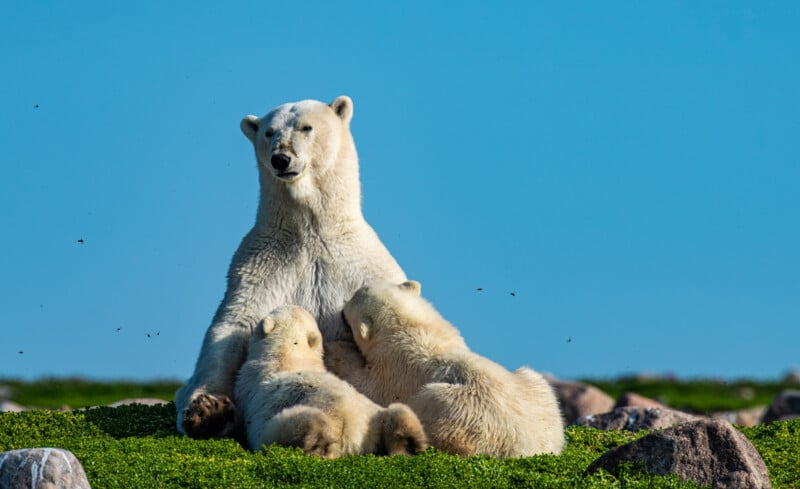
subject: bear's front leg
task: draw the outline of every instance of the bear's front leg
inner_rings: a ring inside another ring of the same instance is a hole
[[[201,439],[219,438],[228,437],[233,438],[242,445],[246,447],[246,439],[244,423],[233,401],[226,395],[212,395],[203,393],[193,397],[183,414],[182,427],[185,433],[192,438]]]
[[[177,430],[191,437],[200,439],[232,437],[241,442],[245,439],[243,435],[245,430],[242,419],[234,402],[232,392],[238,371],[243,362],[251,330],[250,322],[221,320],[215,323],[208,329],[193,375],[187,383],[176,392]]]

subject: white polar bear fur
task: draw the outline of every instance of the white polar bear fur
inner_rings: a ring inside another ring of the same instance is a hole
[[[414,454],[426,448],[425,436],[419,420],[406,405],[395,404],[382,408],[354,389],[351,385],[326,371],[323,361],[322,339],[314,318],[305,310],[296,306],[286,306],[277,309],[256,328],[250,340],[247,360],[240,370],[235,388],[235,400],[246,424],[248,445],[253,451],[274,443],[302,448],[305,452],[331,458],[354,454]]]
[[[226,293],[207,331],[192,377],[176,394],[178,431],[184,432],[183,419],[187,406],[205,395],[223,399],[231,394],[236,374],[244,360],[247,340],[254,326],[273,309],[284,304],[295,304],[311,311],[317,320],[325,342],[353,339],[341,316],[342,306],[360,286],[374,279],[405,281],[404,273],[362,215],[358,159],[349,127],[353,112],[352,100],[342,95],[330,104],[309,100],[281,105],[263,117],[247,116],[241,121],[241,129],[254,146],[259,172],[261,192],[255,225],[243,239],[231,262]],[[292,161],[284,173],[271,166],[271,157],[282,154]]]
[[[395,402],[407,403],[421,420],[429,441],[436,448],[460,455],[487,455],[499,457],[522,457],[545,453],[560,454],[565,443],[561,416],[556,397],[551,387],[541,375],[527,368],[521,368],[512,373],[501,366],[470,351],[456,328],[447,321],[421,295],[419,282],[408,281],[399,285],[383,282],[375,282],[359,289],[344,309],[345,318],[353,330],[354,338],[367,363],[351,376],[361,391],[380,404]]]

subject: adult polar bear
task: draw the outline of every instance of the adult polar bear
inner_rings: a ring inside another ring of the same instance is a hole
[[[262,118],[250,115],[241,120],[241,129],[254,146],[259,172],[261,192],[255,225],[243,239],[231,262],[226,293],[206,334],[192,378],[176,392],[177,423],[179,431],[196,438],[231,436],[242,439],[243,433],[238,413],[231,398],[237,372],[245,360],[247,343],[254,327],[276,307],[289,304],[300,306],[312,312],[319,325],[325,343],[343,340],[352,341],[352,336],[341,315],[343,305],[359,287],[377,278],[397,283],[407,280],[404,273],[362,216],[358,158],[349,126],[353,113],[353,102],[346,96],[340,96],[329,104],[311,100],[281,105]],[[326,355],[326,363],[335,360],[334,355]]]

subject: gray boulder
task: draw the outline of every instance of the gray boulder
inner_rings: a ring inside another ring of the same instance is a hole
[[[114,402],[108,405],[110,407],[116,407],[135,404],[146,405],[150,406],[167,404],[169,402],[164,400],[156,398],[130,398]]]
[[[61,489],[65,488],[84,489],[89,489],[90,486],[83,468],[77,459],[70,451],[56,448],[33,448],[14,450],[0,453],[0,487],[6,489],[36,488],[41,489]]]
[[[658,408],[667,409],[667,406],[657,401],[633,392],[626,392],[620,396],[614,406],[614,408],[629,407]]]
[[[677,474],[681,479],[692,481],[701,485],[709,485],[715,489],[768,489],[772,487],[766,465],[758,452],[746,437],[726,421],[703,419],[654,432],[630,443],[611,449],[591,464],[587,470],[589,474],[601,469],[617,475],[621,464],[631,462],[642,465],[645,472],[660,475]]]
[[[617,408],[607,413],[583,416],[571,424],[575,426],[583,426],[606,430],[620,430],[635,431],[667,428],[678,424],[698,420],[695,416],[667,408],[651,408],[630,406]]]
[[[725,420],[733,424],[746,427],[752,427],[758,425],[766,412],[767,408],[766,406],[754,406],[756,407],[747,408],[735,411],[716,412],[711,415],[712,418]]]
[[[553,388],[556,395],[566,424],[571,423],[581,416],[606,412],[612,409],[614,405],[614,400],[606,393],[594,386],[580,382],[560,380],[547,378]]]
[[[795,369],[789,371],[784,375],[783,382],[789,384],[793,384],[800,385],[800,369]]]
[[[12,401],[6,400],[0,400],[0,412],[19,412],[27,410],[26,408]]]
[[[776,421],[781,421],[794,419],[800,416],[800,390],[791,390],[784,390],[775,397],[765,413],[761,421],[764,425]]]

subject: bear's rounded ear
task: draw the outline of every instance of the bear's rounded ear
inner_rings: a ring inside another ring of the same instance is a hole
[[[372,332],[371,322],[367,319],[363,319],[359,324],[359,333],[360,337],[364,340],[369,340]]]
[[[265,317],[261,322],[261,330],[264,335],[267,335],[275,329],[275,320],[271,317]]]
[[[321,335],[315,332],[310,332],[307,336],[307,338],[308,344],[310,348],[314,349],[319,345],[321,345]]]
[[[349,125],[353,115],[353,101],[347,96],[343,95],[336,98],[330,105],[331,109],[342,119],[344,123]]]
[[[414,293],[417,295],[421,295],[421,283],[417,281],[413,280],[409,280],[404,282],[399,286],[402,290],[406,290]]]
[[[253,115],[247,115],[241,120],[240,127],[244,135],[252,142],[254,142],[259,128],[259,124],[260,120],[257,116]]]

